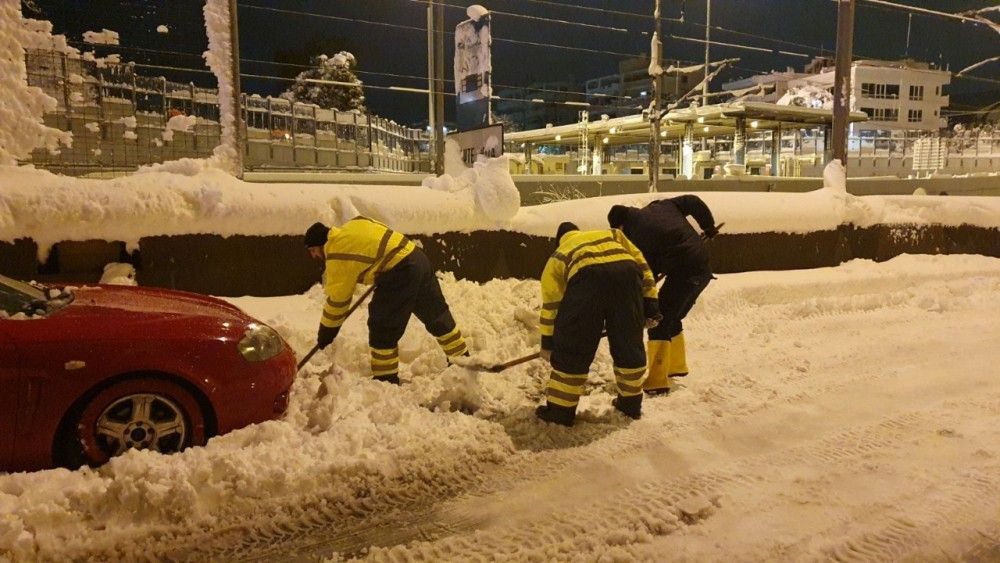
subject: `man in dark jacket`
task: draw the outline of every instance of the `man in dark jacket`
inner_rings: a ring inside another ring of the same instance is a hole
[[[328,227],[321,223],[314,223],[305,233],[304,242],[312,257],[325,261],[323,289],[326,296],[317,339],[318,348],[323,349],[332,343],[349,313],[355,286],[359,283],[376,286],[369,309],[369,335],[371,372],[375,380],[399,384],[398,370],[399,366],[398,342],[403,335],[411,315],[415,315],[436,338],[439,345],[449,359],[468,355],[468,348],[444,298],[436,276],[425,254],[406,236],[373,219],[359,216],[338,227]]]
[[[658,294],[658,302],[663,319],[661,323],[648,331],[647,357],[649,374],[643,386],[646,393],[651,395],[669,392],[672,386],[670,377],[680,377],[688,374],[682,321],[706,286],[714,278],[710,268],[709,251],[703,240],[687,220],[688,215],[694,217],[705,236],[710,239],[718,233],[711,211],[701,199],[693,195],[682,196],[655,201],[641,209],[618,205],[612,207],[608,216],[610,226],[621,230],[642,252],[653,273],[659,278],[665,276],[665,280]]]

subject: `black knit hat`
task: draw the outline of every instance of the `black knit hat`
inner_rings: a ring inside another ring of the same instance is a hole
[[[564,222],[559,225],[557,231],[556,240],[558,244],[563,236],[569,232],[580,230],[574,223],[570,222]]]
[[[621,205],[613,205],[607,216],[610,227],[615,228],[620,228],[625,222],[629,213],[633,208]]]
[[[326,244],[330,228],[321,223],[317,222],[310,226],[305,233],[304,240],[306,247],[321,247]]]

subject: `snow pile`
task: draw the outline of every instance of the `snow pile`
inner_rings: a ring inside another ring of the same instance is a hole
[[[114,31],[103,28],[101,32],[89,31],[84,32],[82,38],[85,43],[108,45],[119,45],[119,34]]]
[[[847,193],[847,188],[846,169],[839,159],[834,159],[825,166],[823,173],[823,188],[840,193]]]
[[[173,136],[175,131],[190,132],[197,123],[197,116],[175,115],[169,119],[161,136],[163,141],[173,141]]]
[[[481,18],[485,17],[491,12],[483,6],[476,4],[470,6],[466,9],[467,17],[475,22],[479,22]]]
[[[445,172],[442,176],[425,178],[422,185],[429,189],[447,192],[472,201],[478,216],[491,224],[509,220],[516,215],[520,207],[520,194],[510,174],[508,159],[504,156],[493,158],[478,158],[471,169],[465,166],[458,143],[451,139],[447,139],[445,145]]]
[[[104,267],[99,283],[104,284],[137,286],[136,275],[135,269],[131,264],[125,263],[109,263]]]
[[[22,18],[20,3],[7,1],[0,4],[0,124],[0,165],[14,164],[16,160],[27,158],[33,149],[40,146],[56,152],[59,145],[72,146],[72,133],[45,126],[42,120],[43,113],[54,111],[57,106],[57,101],[43,92],[39,87],[28,87],[24,48],[46,47],[67,49],[64,37],[51,35],[52,25],[48,22]]]
[[[794,106],[817,109],[823,109],[832,110],[834,104],[833,95],[823,88],[816,86],[807,84],[799,86],[789,86],[788,91],[775,103],[779,105]]]
[[[203,10],[208,39],[208,49],[203,55],[208,65],[215,75],[218,83],[218,98],[220,102],[220,122],[222,130],[220,144],[213,150],[212,164],[230,172],[234,175],[240,174],[239,148],[236,143],[236,130],[237,118],[230,102],[233,98],[233,91],[236,78],[233,74],[233,48],[230,33],[229,1],[225,0],[206,0]]]

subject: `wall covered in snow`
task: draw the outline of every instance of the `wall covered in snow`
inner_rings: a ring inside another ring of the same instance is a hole
[[[0,5],[0,124],[0,165],[14,164],[16,160],[27,158],[35,147],[45,147],[51,151],[57,151],[60,145],[71,146],[72,134],[43,125],[42,113],[56,109],[57,102],[38,88],[28,86],[24,49],[28,47],[53,46],[52,25],[48,22],[22,18],[20,3],[13,0],[1,0]]]

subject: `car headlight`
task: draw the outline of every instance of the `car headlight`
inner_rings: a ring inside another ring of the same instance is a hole
[[[243,337],[238,344],[238,350],[247,361],[254,362],[265,361],[278,355],[283,349],[284,343],[278,333],[268,326],[252,322],[247,328]]]

